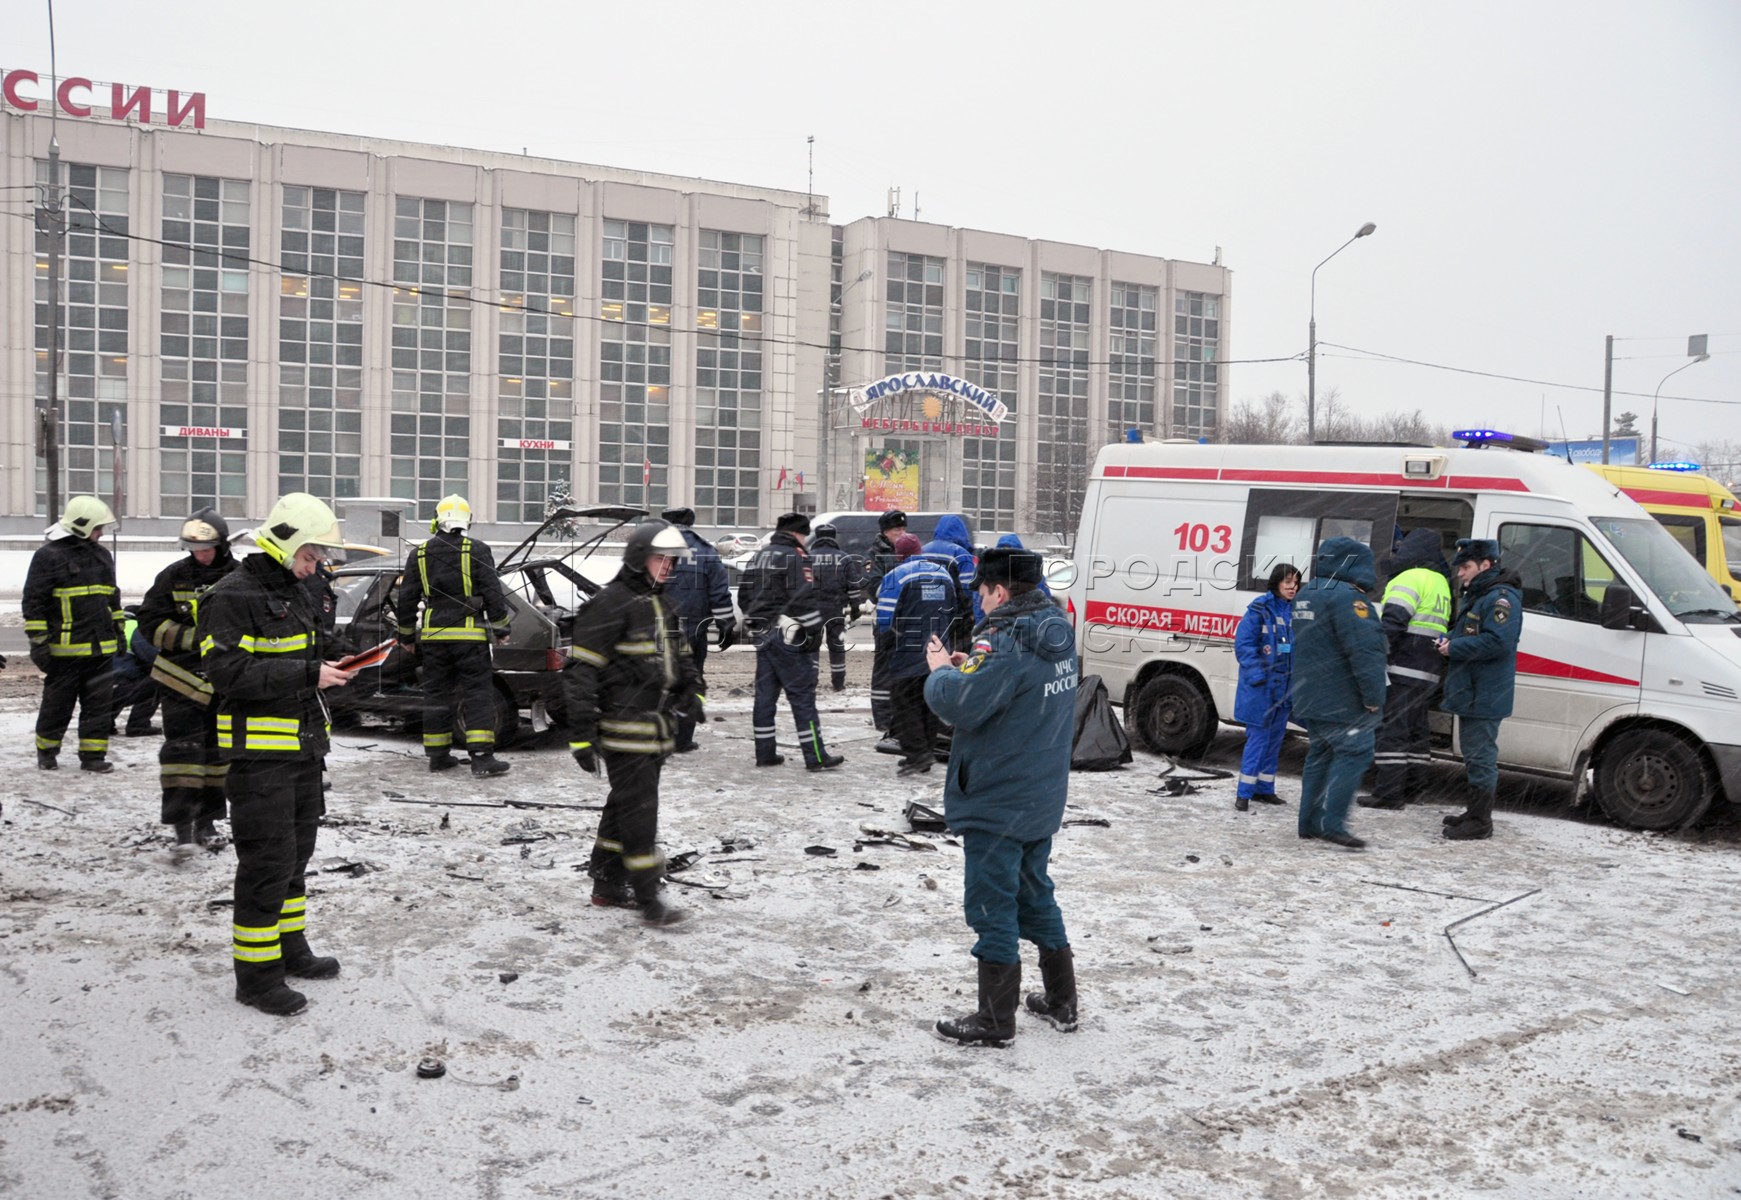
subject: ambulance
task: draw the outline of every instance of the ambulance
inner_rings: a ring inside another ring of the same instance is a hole
[[[1643,507],[1681,543],[1732,596],[1741,595],[1741,515],[1736,496],[1718,481],[1699,472],[1699,464],[1688,462],[1663,462],[1646,467],[1585,464]]]
[[[1086,490],[1070,592],[1084,674],[1100,674],[1138,742],[1154,752],[1200,755],[1232,710],[1238,673],[1231,645],[1240,617],[1279,561],[1297,564],[1309,579],[1316,549],[1329,537],[1350,536],[1373,545],[1380,564],[1401,535],[1424,527],[1438,533],[1448,561],[1458,538],[1497,538],[1505,566],[1521,575],[1524,607],[1514,711],[1499,730],[1500,765],[1509,770],[1578,781],[1612,819],[1646,829],[1681,828],[1719,800],[1741,801],[1741,613],[1728,595],[1635,500],[1590,471],[1540,453],[1545,444],[1490,429],[1456,434],[1462,446],[1115,444],[1101,450]],[[1438,749],[1457,758],[1453,721],[1435,713]]]

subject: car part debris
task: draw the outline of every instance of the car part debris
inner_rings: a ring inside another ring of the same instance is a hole
[[[1472,978],[1477,976],[1477,972],[1468,962],[1456,945],[1451,933],[1453,929],[1477,918],[1541,892],[1543,889],[1538,887],[1505,901],[1493,904],[1446,926],[1444,933],[1454,952]]]
[[[909,801],[903,809],[903,815],[913,830],[940,833],[946,830],[945,818],[940,812],[918,801]]]
[[[519,977],[519,973],[512,971],[505,971],[498,974],[499,981],[503,984],[509,984],[515,982]]]
[[[1498,903],[1486,898],[1476,897],[1409,886],[1368,879],[1364,879],[1360,881],[1375,886],[1403,890],[1453,899],[1470,900],[1478,903],[1489,904]]]
[[[428,1079],[435,1079],[443,1077],[446,1073],[446,1066],[440,1059],[432,1057],[426,1057],[417,1064],[416,1071],[419,1078]]]
[[[914,850],[936,851],[936,845],[930,841],[903,833],[879,828],[868,824],[860,824],[859,829],[864,838],[859,839],[859,844],[891,844]]]
[[[1061,827],[1082,826],[1101,827],[1110,828],[1111,823],[1108,819],[1092,817],[1066,819],[1061,823]]]
[[[837,855],[837,850],[832,847],[821,845],[812,845],[804,848],[804,853],[808,855],[822,857],[830,857]]]
[[[38,807],[55,811],[70,816],[77,816],[78,814],[70,810],[48,803],[28,798],[23,798],[25,803]]]

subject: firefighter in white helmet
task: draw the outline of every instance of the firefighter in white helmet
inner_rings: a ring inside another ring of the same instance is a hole
[[[404,570],[397,606],[398,634],[402,643],[420,653],[423,692],[423,742],[431,771],[439,772],[459,765],[452,753],[455,730],[462,730],[473,776],[489,777],[506,773],[511,766],[494,757],[497,712],[490,642],[508,633],[509,611],[488,544],[466,535],[473,516],[465,498],[455,493],[440,501],[431,528],[434,536],[414,550]]]
[[[106,757],[112,724],[113,688],[112,660],[120,645],[126,616],[119,601],[113,557],[98,542],[116,518],[108,506],[92,495],[73,496],[45,544],[34,553],[26,578],[22,608],[31,659],[46,675],[36,728],[37,763],[40,769],[53,770],[76,704],[79,710],[78,756],[81,770],[102,773],[113,769]]]
[[[238,1001],[279,1016],[301,1011],[307,998],[285,984],[286,974],[323,980],[339,974],[338,959],[314,955],[307,940],[304,872],[315,847],[319,819],[324,810],[320,769],[328,748],[327,717],[319,690],[346,684],[353,675],[325,660],[322,629],[306,581],[343,539],[329,505],[303,492],[281,497],[254,536],[260,549],[200,598],[196,633],[203,672],[216,690],[218,749],[229,764],[225,787],[237,860],[233,910],[233,957]]]

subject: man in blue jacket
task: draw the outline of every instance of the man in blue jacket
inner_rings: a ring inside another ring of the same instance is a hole
[[[1466,812],[1445,817],[1444,837],[1453,840],[1480,840],[1492,836],[1492,813],[1497,787],[1497,735],[1501,720],[1512,713],[1517,649],[1523,618],[1520,581],[1516,573],[1501,568],[1499,543],[1489,539],[1463,539],[1458,542],[1453,567],[1460,590],[1460,605],[1447,637],[1439,639],[1438,650],[1448,661],[1443,700],[1443,710],[1458,716],[1460,746],[1467,774]]]
[[[918,553],[904,560],[883,576],[876,607],[876,627],[893,635],[887,667],[892,708],[890,730],[901,746],[902,760],[897,774],[907,776],[929,772],[934,761],[939,722],[923,696],[928,673],[927,648],[934,638],[947,646],[958,612],[955,576],[948,559]],[[901,541],[912,545],[915,540],[905,536]]]
[[[1353,850],[1366,844],[1346,829],[1346,817],[1363,772],[1370,766],[1386,688],[1387,644],[1376,605],[1370,596],[1377,582],[1371,548],[1349,537],[1326,539],[1316,555],[1312,581],[1298,591],[1293,608],[1295,650],[1292,686],[1293,719],[1305,728],[1311,741],[1303,772],[1298,830],[1300,838],[1319,838]]]
[[[959,618],[950,638],[944,639],[953,649],[965,648],[967,636],[983,614],[976,588],[976,563],[967,526],[961,517],[950,514],[938,519],[933,540],[924,544],[921,553],[952,564],[958,587]]]
[[[978,937],[972,951],[978,963],[978,1010],[971,1015],[938,1021],[937,1035],[965,1045],[1006,1046],[1014,1035],[1021,974],[1019,938],[1037,944],[1044,991],[1027,996],[1027,1008],[1065,1033],[1077,1028],[1077,999],[1073,957],[1048,870],[1052,838],[1060,826],[1066,800],[1073,735],[1077,666],[1073,632],[1065,615],[1037,589],[1044,569],[1039,555],[994,548],[980,562],[976,590],[987,616],[974,633],[970,651],[952,653],[935,637],[928,646],[924,698],[939,717],[956,727],[944,801],[947,826],[963,837],[965,918]]]
[[[661,516],[677,528],[692,552],[687,559],[679,559],[663,589],[676,610],[698,677],[702,677],[699,689],[705,694],[704,664],[708,652],[710,627],[718,631],[713,635],[721,652],[736,642],[735,617],[727,574],[715,546],[692,529],[696,514],[691,507],[678,507],[665,510]],[[681,754],[700,748],[693,735],[702,712],[694,705],[683,708],[677,718],[675,750]]]

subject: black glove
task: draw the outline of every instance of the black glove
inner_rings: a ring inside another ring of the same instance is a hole
[[[723,651],[731,647],[737,641],[737,632],[734,623],[721,621],[716,623],[716,649]]]
[[[45,643],[30,646],[29,656],[33,664],[46,674],[52,661],[52,654],[49,645]]]
[[[850,618],[855,621],[861,618],[862,614],[862,609],[861,604],[857,601],[853,601],[850,606]]]
[[[582,770],[594,775],[598,774],[598,763],[592,744],[588,742],[571,743],[571,752],[576,762]]]

